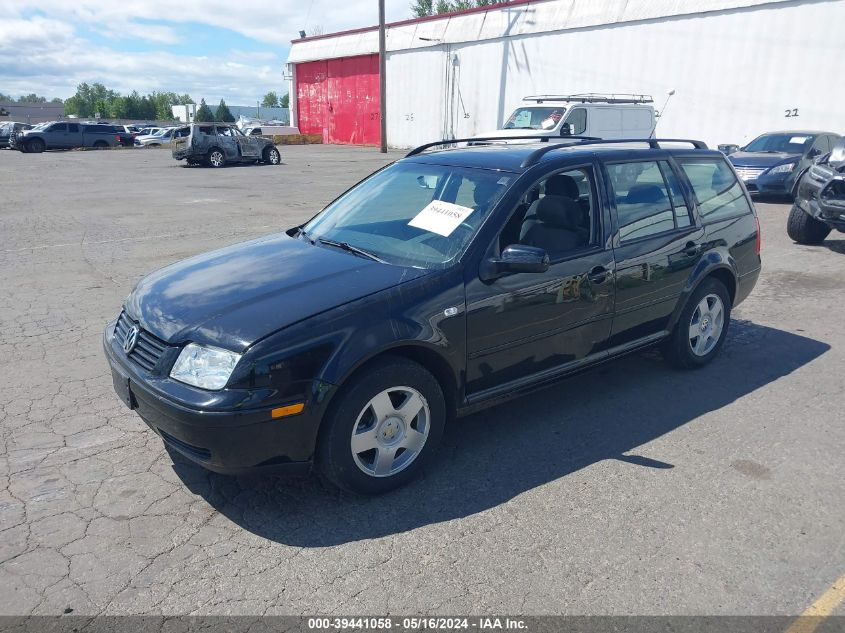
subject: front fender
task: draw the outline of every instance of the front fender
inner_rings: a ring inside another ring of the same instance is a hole
[[[440,378],[458,385],[465,365],[465,306],[461,270],[452,270],[433,273],[334,308],[287,327],[259,342],[247,352],[232,378],[232,383],[271,389],[286,399],[295,398],[292,387],[319,384],[327,387],[319,396],[321,406],[327,407],[336,390],[330,387],[342,386],[352,375],[375,357],[394,351],[419,361]]]

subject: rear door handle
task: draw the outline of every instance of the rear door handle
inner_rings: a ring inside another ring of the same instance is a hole
[[[599,284],[604,283],[608,277],[609,271],[602,266],[595,266],[588,274],[588,278],[592,283]]]
[[[693,242],[688,242],[682,252],[686,255],[691,257],[697,255],[701,250],[701,246]]]

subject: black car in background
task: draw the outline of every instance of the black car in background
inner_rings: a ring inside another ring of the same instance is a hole
[[[641,348],[657,345],[674,366],[697,369],[713,360],[724,343],[732,309],[749,295],[760,274],[760,232],[752,201],[725,157],[699,142],[611,142],[545,138],[546,142],[432,149],[454,140],[423,146],[352,187],[304,225],[191,258],[152,273],[138,283],[102,337],[116,392],[173,450],[211,470],[228,473],[267,469],[308,470],[312,464],[333,484],[358,493],[381,493],[411,480],[433,452],[449,420],[529,392],[565,376]]]
[[[14,136],[17,132],[32,129],[32,125],[26,123],[16,122],[2,122],[0,125],[0,148],[9,148],[10,144],[10,138]]]
[[[749,191],[764,194],[783,194],[795,196],[798,183],[815,158],[828,153],[841,137],[837,133],[814,131],[785,131],[762,134],[743,147],[737,149],[729,154],[729,159]]]

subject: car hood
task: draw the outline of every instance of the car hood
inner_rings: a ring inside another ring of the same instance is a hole
[[[729,155],[728,158],[732,164],[738,167],[759,167],[766,168],[775,166],[784,163],[800,161],[801,154],[779,153],[745,152],[740,151]]]
[[[319,246],[280,233],[197,256],[160,269],[141,280],[126,300],[125,308],[130,317],[138,320],[143,328],[171,344],[193,341],[213,345],[240,352],[267,335],[309,317],[426,274],[425,270],[383,264],[329,247]]]

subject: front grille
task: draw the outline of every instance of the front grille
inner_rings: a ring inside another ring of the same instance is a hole
[[[736,168],[737,175],[744,181],[756,179],[759,175],[763,173],[767,168],[738,167]]]
[[[168,345],[163,341],[140,328],[137,341],[134,347],[128,354],[128,358],[147,371],[153,371]],[[136,324],[122,311],[115,326],[115,337],[118,344],[123,346],[130,328]]]
[[[205,448],[194,446],[188,443],[178,439],[170,435],[158,427],[158,432],[165,442],[179,451],[200,460],[207,461],[211,459],[211,454],[210,450]]]

